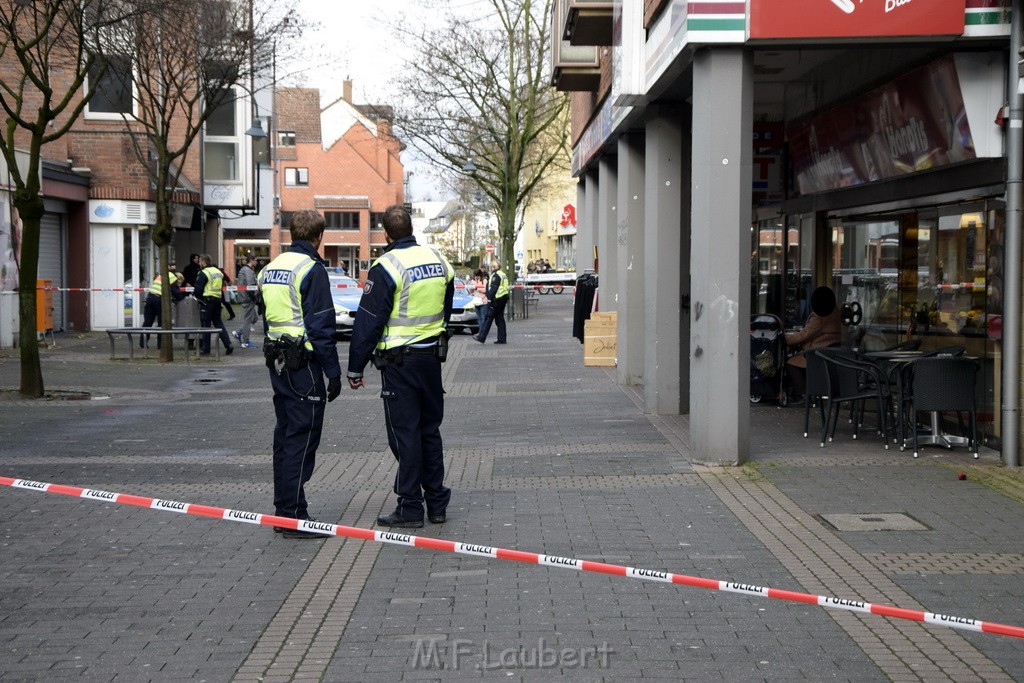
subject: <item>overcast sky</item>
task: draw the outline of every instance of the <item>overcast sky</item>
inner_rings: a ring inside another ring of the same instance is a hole
[[[423,22],[438,14],[425,8],[426,0],[382,0],[370,1],[342,0],[298,0],[298,9],[306,17],[321,24],[318,30],[303,41],[320,46],[324,56],[312,60],[313,65],[300,78],[304,87],[318,87],[321,91],[323,101],[328,102],[341,96],[343,79],[348,78],[353,81],[353,98],[356,103],[380,103],[389,101],[392,90],[390,76],[400,70],[408,52],[393,37],[388,27],[388,22],[402,17],[406,21]],[[423,160],[415,158],[415,151],[409,148],[401,155],[407,170],[413,170],[410,191],[413,201],[421,201],[431,194],[434,199],[442,198],[429,177],[428,168]],[[481,0],[458,0],[464,6],[478,5]]]

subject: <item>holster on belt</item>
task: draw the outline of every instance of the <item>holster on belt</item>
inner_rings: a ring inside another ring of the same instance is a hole
[[[304,344],[304,340],[288,335],[283,335],[279,340],[265,339],[263,349],[267,367],[273,369],[275,365],[286,367],[290,370],[299,370],[308,364],[310,355]]]

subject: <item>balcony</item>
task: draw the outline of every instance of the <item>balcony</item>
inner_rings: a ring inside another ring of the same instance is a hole
[[[556,0],[556,7],[552,14],[553,27],[551,32],[553,65],[552,74],[552,86],[561,91],[593,91],[598,88],[601,76],[597,46],[585,45],[573,45],[565,37],[567,25],[566,18],[571,0]]]
[[[567,14],[564,26],[563,39],[568,40],[572,46],[607,46],[612,44],[613,36],[613,2],[602,0],[568,0]]]

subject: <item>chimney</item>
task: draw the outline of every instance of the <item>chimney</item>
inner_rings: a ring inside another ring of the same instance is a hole
[[[353,104],[352,97],[352,81],[349,79],[345,79],[343,82],[343,99],[350,104]]]

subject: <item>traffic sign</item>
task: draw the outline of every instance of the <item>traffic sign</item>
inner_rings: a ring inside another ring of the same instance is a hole
[[[486,252],[489,254],[493,254],[495,251],[495,246],[492,244],[487,244],[486,247]]]

